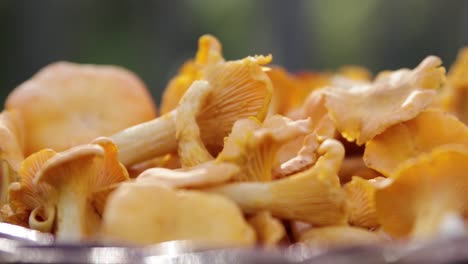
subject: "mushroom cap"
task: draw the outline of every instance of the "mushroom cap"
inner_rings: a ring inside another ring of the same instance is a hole
[[[58,240],[69,241],[75,241],[87,239],[93,236],[99,227],[100,223],[100,214],[102,214],[102,209],[108,195],[116,184],[129,179],[128,173],[123,165],[118,161],[117,148],[110,139],[104,138],[99,138],[94,141],[96,143],[75,146],[63,152],[58,153],[47,161],[36,174],[33,183],[37,185],[47,183],[56,193],[55,205],[57,209],[57,218],[55,231]]]
[[[376,170],[388,177],[392,177],[399,165],[407,161],[425,153],[429,153],[436,147],[453,144],[458,144],[468,146],[468,128],[454,116],[446,112],[434,109],[430,109],[422,112],[414,119],[392,126],[379,135],[367,142],[364,155],[364,160],[367,166]]]
[[[51,148],[57,151],[61,151],[73,146],[86,143],[99,136],[109,136],[127,127],[153,119],[156,115],[156,108],[148,91],[140,79],[134,74],[122,68],[114,66],[83,65],[66,62],[58,62],[46,66],[30,79],[19,86],[8,96],[5,105],[6,110],[18,110],[24,122],[25,133],[25,154],[28,155],[36,151],[46,148]]]
[[[228,181],[237,174],[239,173],[239,167],[233,164],[225,162],[219,162],[212,160],[187,169],[174,170],[163,168],[153,168],[143,171],[136,179],[137,182],[153,182],[160,183],[177,188],[202,187],[218,184]]]
[[[224,139],[231,131],[233,125],[238,119],[250,117],[255,117],[262,122],[266,116],[272,93],[272,86],[270,80],[263,70],[262,66],[270,62],[272,58],[271,55],[266,57],[261,56],[249,57],[240,60],[223,62],[213,65],[208,65],[203,72],[202,79],[208,81],[211,87],[212,91],[207,97],[204,105],[197,116],[197,122],[200,128],[200,134],[205,145],[212,155],[216,155],[221,150],[224,143]]]
[[[275,166],[277,162],[276,157],[276,153],[282,145],[298,136],[304,135],[309,133],[310,120],[303,120],[293,121],[285,117],[278,115],[267,117],[263,124],[254,118],[239,119],[234,124],[231,134],[226,138],[224,147],[216,159],[219,161],[235,163],[241,170],[239,174],[234,177],[234,181],[268,181],[272,180],[272,170]]]
[[[48,207],[49,204],[53,204],[55,200],[55,194],[53,189],[47,184],[34,184],[33,180],[38,171],[40,170],[47,161],[56,155],[56,152],[50,149],[44,149],[29,156],[22,162],[18,171],[19,181],[11,184],[9,188],[9,201],[8,205],[12,212],[7,216],[3,214],[4,221],[22,226],[35,228],[29,224],[28,219],[32,211],[38,208],[43,208]],[[48,220],[47,216],[43,215],[43,220]]]
[[[173,240],[192,240],[198,243],[204,243],[217,246],[221,245],[240,246],[253,245],[255,241],[255,235],[252,229],[246,222],[241,212],[233,202],[220,196],[196,191],[177,191],[163,185],[144,183],[124,183],[110,196],[104,213],[101,233],[104,240],[109,240],[144,245]]]
[[[299,150],[295,156],[284,162],[280,164],[279,169],[275,173],[275,177],[284,177],[304,170],[315,164],[318,156],[317,151],[319,144],[317,137],[314,133],[306,135],[305,137],[299,137],[299,139],[302,139],[302,146]],[[291,149],[286,149],[283,147],[288,147],[289,143],[280,148],[279,152],[284,152],[282,153],[278,153],[284,157],[286,152],[294,152],[294,147]]]
[[[396,171],[391,183],[377,189],[375,195],[378,219],[384,231],[395,237],[406,237],[412,235],[419,237],[428,237],[438,232],[440,222],[447,213],[459,213],[466,216],[468,209],[468,201],[465,196],[468,191],[468,178],[466,173],[468,169],[468,147],[457,145],[449,145],[436,148],[432,152],[421,155],[414,159],[409,160]]]
[[[19,170],[21,163],[24,159],[24,128],[23,123],[18,111],[14,110],[10,110],[8,111],[4,111],[0,113],[0,140],[1,144],[0,151],[0,158],[8,163],[9,166],[16,172]]]
[[[386,178],[380,177],[369,180],[364,179],[358,176],[354,176],[351,181],[344,185],[344,189],[347,195],[348,221],[350,225],[366,228],[375,228],[379,226],[375,205],[375,192],[378,187],[374,183],[380,181]]]
[[[198,41],[198,50],[194,60],[190,60],[184,63],[177,75],[170,80],[163,93],[161,104],[161,114],[168,113],[174,109],[175,109],[182,97],[195,80],[199,80],[201,77],[203,68],[210,64],[224,61],[222,54],[222,48],[220,42],[214,37],[210,35],[202,35]]]
[[[439,88],[445,80],[445,69],[441,66],[441,61],[438,57],[430,56],[425,59],[413,70],[403,69],[392,72],[383,72],[378,75],[373,83],[352,86],[351,88],[347,87],[338,87],[334,86],[324,90],[326,95],[326,107],[337,128],[346,139],[350,141],[355,141],[360,146],[389,127],[395,124],[412,119],[429,106],[432,102],[435,92],[432,88]]]

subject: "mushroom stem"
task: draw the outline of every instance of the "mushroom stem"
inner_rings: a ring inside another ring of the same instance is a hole
[[[122,164],[126,166],[132,165],[149,159],[161,155],[173,152],[177,150],[176,130],[174,121],[175,111],[172,111],[165,115],[155,119],[126,129],[110,137],[117,146],[119,150],[119,159]]]
[[[81,241],[96,232],[96,230],[90,230],[99,225],[99,217],[96,212],[91,206],[90,204],[83,195],[73,190],[63,190],[59,195],[59,201],[57,205],[57,218],[58,216],[56,235],[57,241]]]

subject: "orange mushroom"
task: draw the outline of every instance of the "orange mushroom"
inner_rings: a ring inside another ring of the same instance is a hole
[[[268,181],[272,180],[272,171],[277,162],[276,157],[276,153],[282,144],[298,136],[307,134],[309,131],[309,120],[303,120],[293,121],[285,117],[277,115],[266,118],[263,124],[252,118],[248,119],[241,119],[235,122],[233,128],[232,133],[227,137],[223,151],[217,156],[217,161],[228,162],[238,165],[241,170],[239,174],[234,177],[234,181]]]
[[[197,191],[175,190],[162,184],[143,182],[129,182],[121,185],[109,198],[104,212],[102,228],[100,232],[102,240],[109,241],[130,243],[140,245],[146,245],[173,240],[191,240],[199,244],[210,246],[252,246],[255,242],[255,233],[247,223],[238,207],[231,201],[221,196]]]
[[[11,183],[9,189],[9,200],[2,210],[2,217],[5,222],[15,224],[26,227],[45,232],[50,232],[52,231],[56,213],[55,205],[56,199],[54,191],[49,185],[44,183],[38,184],[34,184],[34,178],[36,174],[49,159],[56,155],[55,151],[48,149],[44,149],[27,157],[22,163],[18,171],[19,182]]]
[[[386,178],[380,177],[369,180],[364,179],[358,176],[354,176],[351,181],[344,185],[344,189],[347,195],[348,221],[350,225],[366,228],[375,228],[379,226],[375,205],[375,192],[381,182],[386,180]]]
[[[421,155],[414,159],[408,161],[399,167],[392,177],[393,181],[389,184],[376,190],[375,197],[378,220],[384,231],[396,238],[405,238],[426,239],[438,235],[441,231],[441,225],[446,217],[455,214],[466,216],[468,211],[468,202],[466,195],[468,188],[468,147],[459,145],[450,145],[436,148],[432,152]]]
[[[91,238],[99,228],[100,222],[100,216],[93,204],[93,196],[105,189],[117,183],[128,180],[128,174],[125,168],[119,163],[117,155],[117,149],[111,141],[101,138],[94,144],[80,145],[63,152],[57,154],[44,163],[36,175],[33,181],[36,185],[46,183],[51,186],[54,191],[55,195],[57,215],[56,226],[56,235],[58,240],[67,241],[77,241]]]
[[[440,87],[445,79],[445,69],[441,66],[441,61],[438,57],[430,56],[425,59],[413,70],[403,69],[392,72],[383,72],[378,75],[373,83],[343,87],[334,86],[324,90],[326,95],[326,106],[331,117],[335,123],[336,127],[347,140],[352,141],[356,140],[357,145],[361,145],[379,134],[392,125],[412,119],[416,116],[423,110],[430,106],[435,95],[435,91],[431,89]]]
[[[240,170],[237,165],[225,162],[209,161],[190,168],[175,170],[160,168],[153,168],[146,170],[139,175],[136,179],[137,182],[149,182],[164,183],[164,184],[175,188],[204,187],[223,183],[228,181],[238,174]]]
[[[265,210],[270,211],[273,216],[284,219],[293,220],[299,220],[318,225],[334,225],[346,223],[345,199],[345,195],[340,185],[337,173],[342,161],[344,154],[343,146],[337,140],[329,139],[323,142],[319,147],[318,152],[321,156],[313,167],[285,178],[268,182],[252,182],[232,183],[204,189],[209,192],[223,195],[237,203],[244,212],[249,213],[253,213]]]
[[[182,66],[177,75],[170,80],[162,95],[161,108],[161,114],[166,114],[176,108],[180,100],[185,93],[187,89],[191,86],[193,82],[202,78],[202,72],[205,67],[210,64],[213,64],[224,61],[222,54],[222,49],[221,45],[217,39],[210,35],[202,35],[198,41],[198,50],[194,60],[189,60]]]
[[[261,66],[270,62],[271,57],[261,57],[248,57],[241,60],[224,62],[207,66],[202,73],[202,80],[207,81],[212,90],[207,96],[199,111],[196,119],[200,132],[200,136],[207,150],[214,156],[222,149],[224,137],[230,133],[232,126],[238,119],[252,116],[261,120],[265,117],[271,95],[271,83]],[[131,165],[158,156],[174,152],[177,148],[176,129],[174,120],[177,108],[161,117],[126,129],[116,134],[111,137],[119,148],[120,159],[124,165]]]
[[[58,152],[74,146],[87,143],[98,136],[108,136],[130,126],[151,120],[156,117],[156,109],[148,90],[139,78],[129,71],[119,67],[113,66],[83,65],[66,62],[58,62],[46,66],[30,79],[14,89],[5,102],[5,109],[18,111],[24,123],[25,135],[25,156],[48,147]]]
[[[392,177],[399,166],[406,161],[417,157],[425,153],[430,153],[434,148],[445,145],[458,144],[468,146],[468,128],[454,116],[441,110],[431,109],[423,112],[413,119],[393,126],[371,140],[367,143],[364,155],[364,159],[367,166],[376,170],[388,177]]]

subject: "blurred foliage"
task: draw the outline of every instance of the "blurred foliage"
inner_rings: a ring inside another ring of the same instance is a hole
[[[461,0],[430,0],[395,1],[373,0],[345,1],[339,0],[315,1],[259,0],[177,0],[169,1],[91,0],[71,1],[49,0],[38,1],[14,0],[0,1],[0,46],[2,62],[0,66],[0,97],[2,101],[15,86],[29,78],[42,67],[53,61],[64,60],[85,63],[121,65],[137,73],[146,83],[157,100],[170,77],[174,75],[181,64],[195,54],[198,36],[207,33],[213,34],[221,40],[226,58],[235,59],[254,54],[273,54],[275,64],[282,64],[292,71],[307,69],[321,70],[334,69],[345,64],[359,64],[367,67],[374,72],[386,69],[415,66],[425,55],[432,54],[441,56],[447,67],[451,64],[459,48],[468,43],[468,4]]]

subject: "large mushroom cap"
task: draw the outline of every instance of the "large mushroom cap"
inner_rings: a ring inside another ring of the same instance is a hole
[[[246,222],[241,212],[233,202],[220,196],[196,191],[177,191],[162,185],[141,182],[139,183],[124,183],[110,196],[104,213],[101,233],[104,239],[114,241],[144,245],[173,240],[191,240],[209,245],[238,246],[252,245],[255,241],[255,236],[253,230]]]
[[[364,158],[366,165],[380,172],[387,177],[391,177],[400,165],[406,161],[417,157],[422,154],[431,152],[434,148],[446,145],[457,144],[468,146],[468,128],[454,116],[448,113],[438,110],[432,109],[430,110],[425,110],[414,119],[392,126],[385,131],[368,142],[365,149]]]
[[[381,188],[377,189],[375,195],[377,216],[385,232],[395,237],[405,237],[426,238],[436,235],[440,230],[441,224],[446,216],[454,213],[466,216],[468,211],[468,202],[466,194],[468,190],[468,149],[464,146],[449,145],[440,147],[429,153],[421,155],[417,158],[406,162],[395,174],[391,183]]]
[[[8,96],[4,107],[9,110],[14,109],[19,111],[24,121],[25,131],[25,154],[28,155],[36,151],[46,148],[51,148],[57,151],[61,151],[73,146],[86,143],[99,136],[108,136],[130,126],[153,119],[157,113],[149,93],[145,86],[137,76],[125,69],[113,66],[82,65],[68,62],[58,62],[47,66],[41,70],[30,79],[19,86]]]
[[[435,91],[430,89],[439,88],[445,80],[445,69],[441,66],[441,61],[438,57],[430,56],[425,59],[413,70],[403,69],[392,72],[386,72],[379,74],[373,83],[356,84],[351,87],[346,87],[334,86],[325,90],[326,96],[326,106],[332,119],[335,123],[336,127],[347,140],[352,141],[356,140],[357,145],[361,145],[382,132],[387,128],[395,124],[412,119],[416,116],[423,110],[430,106],[435,95]]]

